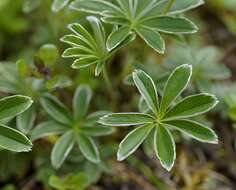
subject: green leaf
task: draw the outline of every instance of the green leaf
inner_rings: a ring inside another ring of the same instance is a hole
[[[2,124],[0,124],[0,147],[4,148],[5,149],[16,152],[27,152],[31,150],[32,144],[28,138],[22,133],[16,130],[6,126]]]
[[[58,89],[60,89],[71,86],[72,84],[72,82],[69,76],[61,75],[56,75],[54,76],[48,80],[47,79],[46,85],[47,89],[52,90],[60,88]]]
[[[129,16],[132,16],[130,14],[132,10],[132,7],[131,6],[132,2],[128,0],[116,0],[119,5],[124,13]]]
[[[99,76],[103,69],[105,64],[105,62],[101,61],[97,63],[95,70],[95,76]]]
[[[189,33],[193,33],[197,32],[198,28],[197,27],[194,23],[189,20],[185,18],[176,17],[164,16],[159,16],[155,17],[152,17],[143,21],[141,24],[146,27],[152,28],[161,32],[166,33],[172,34],[175,33],[183,33],[181,34]]]
[[[105,46],[106,41],[106,37],[105,30],[103,26],[98,18],[94,16],[88,16],[86,17],[89,22],[91,26],[95,37],[96,43],[98,47],[99,50],[103,50],[101,52],[107,51],[106,50],[106,44]]]
[[[52,11],[57,12],[61,10],[68,4],[70,0],[54,0],[52,6]]]
[[[26,110],[31,106],[33,102],[31,98],[26,96],[18,95],[13,95],[15,96],[11,96],[0,99],[0,120],[9,119],[7,118],[15,117],[15,116],[20,114]]]
[[[162,166],[168,171],[170,171],[172,168],[173,167],[176,156],[175,149],[175,143],[172,136],[169,131],[168,129],[161,125],[158,125],[157,129],[155,133],[154,140],[154,145],[156,153],[157,156],[160,161]]]
[[[207,64],[201,74],[202,74],[202,75],[205,79],[212,80],[222,80],[229,79],[231,77],[231,73],[230,69],[229,69],[223,64],[218,64],[214,62],[214,64]]]
[[[79,128],[80,132],[84,134],[84,135],[95,136],[103,136],[112,134],[115,131],[114,128],[110,127],[102,126],[97,125],[99,126],[87,127],[85,127],[83,126]]]
[[[85,57],[90,55],[91,53],[93,56],[94,52],[87,48],[82,46],[77,46],[75,47],[69,48],[67,49],[63,52],[62,57],[66,58],[75,57]]]
[[[54,188],[60,190],[83,190],[88,186],[90,181],[89,177],[86,173],[81,172],[74,174],[74,173],[66,175],[62,180],[61,177],[53,176],[55,175],[50,176],[49,180],[49,184]]]
[[[29,73],[28,65],[26,63],[24,59],[20,59],[18,60],[17,60],[16,64],[18,75],[22,78],[27,77],[27,76]]]
[[[71,34],[69,34],[64,36],[59,40],[61,41],[75,47],[78,46],[90,47],[91,49],[91,44],[88,44],[88,41],[82,37],[77,35]]]
[[[154,118],[150,115],[141,113],[113,113],[104,116],[100,118],[99,123],[104,125],[111,126],[130,126],[134,125],[149,124],[154,122]]]
[[[56,143],[53,147],[51,155],[51,162],[53,167],[57,169],[60,168],[63,163],[66,159],[73,147],[75,142],[74,132],[71,130],[69,131],[68,131],[60,137]]]
[[[71,126],[73,121],[73,120],[69,111],[65,105],[61,103],[58,99],[49,94],[45,94],[40,100],[41,103],[45,111],[54,119],[60,123]]]
[[[70,24],[69,23],[68,28],[73,32],[90,47],[93,49],[95,46],[96,48],[96,42],[90,33],[81,25],[77,23],[72,23],[74,24]],[[81,45],[83,44],[78,44]]]
[[[71,67],[74,69],[79,69],[83,68],[96,64],[98,62],[96,57],[90,56],[86,56],[88,57],[83,57],[79,59],[76,59],[73,63]]]
[[[87,112],[92,97],[92,93],[91,90],[88,85],[80,85],[76,90],[75,94],[74,95],[73,102],[73,106],[74,116],[76,120],[79,120],[84,117]]]
[[[151,47],[156,51],[159,53],[163,54],[165,50],[165,43],[163,39],[159,33],[155,30],[149,28],[141,27],[137,27],[136,30],[140,37]]]
[[[104,23],[113,24],[128,25],[129,23],[129,22],[126,18],[119,16],[109,16],[111,15],[107,16],[106,14],[106,16],[101,18],[101,19]]]
[[[99,118],[105,115],[111,113],[107,111],[97,111],[95,112],[94,112],[88,115],[86,119],[83,123],[83,126],[88,127],[93,127],[96,123],[97,125],[97,121],[99,120]]]
[[[133,72],[133,79],[136,86],[144,99],[149,107],[153,112],[155,114],[157,113],[159,108],[158,107],[158,102],[157,91],[154,83],[150,76],[145,73],[145,72],[141,70],[137,70]]]
[[[144,151],[146,154],[147,155],[150,157],[152,157],[153,153],[153,149],[154,145],[153,147],[154,143],[153,145],[155,132],[156,129],[154,127],[152,130],[146,138],[143,144],[143,147]]]
[[[119,161],[123,161],[125,159],[134,152],[135,152],[138,147],[139,147],[146,138],[150,132],[152,128],[153,125],[146,125],[138,127],[129,133],[122,141],[119,146],[119,148],[117,154],[117,158]]]
[[[41,138],[52,135],[57,135],[65,132],[69,129],[67,127],[61,124],[54,121],[47,121],[42,123],[41,123],[36,126],[33,130],[31,134],[31,140],[34,141]]]
[[[117,13],[122,13],[122,11],[118,7],[111,3],[107,1],[99,0],[75,0],[70,4],[70,8],[74,9],[75,10],[81,11],[94,14],[100,14],[100,15],[105,11],[109,11]]]
[[[176,14],[182,13],[195,8],[205,3],[204,2],[203,0],[183,0],[185,1],[179,0],[175,0],[173,4],[167,14],[171,15]],[[146,14],[145,13],[145,17],[152,17],[157,15],[161,15],[165,9],[167,5],[169,2],[169,0],[161,0],[159,1],[155,1],[155,2],[149,9],[145,10]]]
[[[175,1],[169,12],[169,14],[177,14],[182,13],[195,8],[199,6],[204,4],[204,0],[185,0],[183,1],[179,0],[175,0]],[[168,2],[168,0],[164,0],[167,2]]]
[[[17,122],[17,128],[21,131],[26,134],[28,134],[31,130],[33,128],[36,117],[36,113],[35,106],[32,106],[24,112],[17,116],[16,120]]]
[[[85,158],[94,163],[96,163],[100,162],[100,159],[98,150],[95,143],[91,138],[86,136],[86,135],[79,134],[77,138],[78,145],[80,150],[85,157]]]
[[[204,113],[208,111],[214,107],[218,102],[218,101],[215,96],[209,94],[203,93],[204,94],[199,94],[190,96],[184,99],[168,111],[165,116],[164,119],[171,119],[191,117],[199,115]]]
[[[186,88],[187,84],[188,84],[192,74],[192,67],[189,65],[181,65],[175,69],[169,77],[167,81],[165,86],[163,95],[160,108],[161,113],[163,114],[171,103],[175,100],[177,96],[179,96],[182,91]]]
[[[211,144],[216,144],[218,143],[218,139],[217,136],[213,130],[209,128],[204,126],[201,124],[197,122],[186,120],[172,120],[174,121],[170,121],[164,122],[167,124],[172,128],[176,129],[192,137],[193,138],[202,142],[213,143]]]
[[[127,36],[128,36],[131,31],[129,27],[127,26],[123,26],[119,28],[110,34],[107,40],[107,47],[109,51],[110,51],[115,48],[124,41]]]
[[[54,64],[59,56],[59,52],[57,48],[54,44],[46,44],[42,46],[41,46],[38,52],[38,56],[43,60],[44,64],[47,66]]]

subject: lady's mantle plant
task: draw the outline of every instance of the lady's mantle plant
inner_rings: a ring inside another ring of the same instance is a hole
[[[33,102],[29,97],[18,95],[13,95],[15,96],[11,96],[0,99],[0,146],[1,148],[16,152],[27,152],[31,150],[32,144],[28,138],[22,133],[12,128],[8,127],[5,123],[6,123],[16,116],[22,113],[30,107]]]
[[[218,102],[215,96],[205,93],[189,96],[176,103],[175,100],[183,91],[189,82],[192,74],[192,67],[188,65],[183,65],[176,68],[169,77],[166,83],[160,103],[159,104],[157,91],[153,81],[150,76],[140,69],[133,72],[133,79],[135,84],[150,110],[150,113],[114,113],[106,115],[100,118],[99,123],[109,126],[139,126],[127,135],[120,144],[117,155],[117,159],[121,161],[125,159],[137,149],[150,133],[155,132],[153,145],[157,156],[163,167],[169,171],[173,167],[175,158],[176,157],[174,140],[171,134],[170,130],[178,130],[200,141],[210,143],[217,143],[218,141],[217,137],[213,130],[195,121],[191,120],[192,117],[197,116],[206,112],[213,108]]]
[[[78,145],[79,149],[86,159],[94,163],[100,162],[100,158],[98,149],[95,142],[91,137],[95,136],[99,136],[108,135],[112,133],[114,129],[108,127],[99,125],[97,121],[100,117],[108,113],[103,111],[96,112],[86,116],[89,106],[92,95],[92,93],[89,87],[85,85],[80,85],[77,89],[74,95],[73,100],[73,115],[66,106],[57,99],[51,95],[47,94],[41,98],[41,103],[46,112],[54,119],[42,123],[35,127],[35,129],[33,130],[31,138],[34,140],[51,135],[56,135],[61,134],[61,136],[56,143],[53,148],[51,155],[51,160],[52,164],[55,168],[59,168],[63,163],[76,143]]]
[[[186,11],[200,5],[204,2],[201,0],[186,1],[178,0],[174,1],[162,0],[117,0],[113,3],[106,0],[77,0],[72,2],[70,6],[72,9],[89,13],[94,14],[99,14],[103,22],[118,26],[117,29],[110,34],[107,41],[107,47],[109,51],[115,48],[126,39],[126,37],[132,34],[140,36],[148,45],[160,53],[164,53],[165,49],[165,44],[163,39],[160,33],[175,34],[184,34],[195,33],[197,29],[196,25],[186,18],[182,17],[176,16],[175,15]]]

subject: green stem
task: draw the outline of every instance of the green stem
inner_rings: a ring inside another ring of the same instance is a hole
[[[110,92],[113,93],[113,88],[111,83],[111,79],[110,81],[107,70],[105,65],[104,64],[103,72],[103,76],[106,83]]]
[[[174,2],[174,0],[169,0],[165,8],[164,9],[163,14],[166,15],[170,10]]]
[[[103,76],[106,84],[108,88],[109,96],[110,94],[112,104],[111,105],[113,110],[117,109],[116,108],[116,97],[115,92],[114,90],[110,79],[106,68],[106,65],[104,65],[103,72]]]

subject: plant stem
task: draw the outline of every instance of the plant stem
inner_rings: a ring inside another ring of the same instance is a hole
[[[165,8],[164,9],[163,13],[164,15],[168,13],[170,10],[174,2],[174,0],[169,0]]]
[[[116,97],[115,92],[113,88],[112,84],[107,71],[106,65],[105,64],[103,70],[102,74],[103,72],[103,77],[108,88],[108,91],[111,97],[112,102],[112,106],[114,110],[116,106]]]
[[[103,76],[106,83],[108,87],[109,91],[111,91],[113,94],[113,88],[110,80],[108,74],[107,70],[105,65],[104,64],[103,72]]]

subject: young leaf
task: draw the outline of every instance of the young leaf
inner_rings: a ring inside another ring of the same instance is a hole
[[[172,121],[168,121],[165,123],[171,126],[169,127],[172,127],[188,135],[197,140],[204,142],[216,144],[218,143],[218,139],[217,136],[213,130],[207,127],[206,127],[199,123],[193,121],[185,120],[174,120]]]
[[[163,54],[165,50],[165,43],[163,39],[160,34],[156,30],[148,28],[142,27],[138,27],[136,30],[139,36],[151,47],[156,51],[159,53]]]
[[[51,160],[53,167],[57,169],[60,168],[63,163],[66,159],[68,155],[73,147],[75,142],[75,139],[73,131],[70,130],[60,137],[56,143],[53,147],[53,149],[51,155]]]
[[[52,11],[57,12],[64,8],[69,2],[71,0],[54,0],[52,6]]]
[[[147,75],[144,71],[140,70],[135,70],[137,71],[133,72],[133,78],[134,82],[142,96],[148,105],[149,107],[153,112],[153,113],[157,113],[158,111],[158,101],[156,88],[154,83],[150,76]]]
[[[48,94],[42,97],[40,101],[43,107],[48,114],[54,119],[60,123],[71,126],[71,125],[73,121],[71,115],[65,105],[64,105],[56,98]]]
[[[160,109],[161,113],[164,113],[168,107],[176,98],[186,87],[189,81],[192,74],[192,67],[189,65],[181,65],[174,70],[168,79],[164,89],[163,97],[162,97]]]
[[[0,147],[4,148],[5,149],[16,152],[27,152],[31,150],[32,144],[28,138],[22,133],[16,130],[6,126],[2,124],[0,124]]]
[[[158,127],[155,133],[154,141],[154,145],[156,153],[156,154],[162,165],[167,171],[170,171],[174,164],[175,159],[176,155],[175,150],[175,143],[172,136],[169,131],[170,130],[166,129],[163,125],[158,125]]]
[[[196,116],[204,113],[208,111],[214,107],[218,102],[218,101],[215,96],[208,94],[198,94],[196,95],[190,96],[184,99],[176,105],[165,114],[165,118],[170,119],[180,118],[184,118]]]
[[[112,113],[114,114],[109,114],[100,118],[99,123],[104,125],[111,126],[129,126],[136,125],[149,124],[154,122],[154,118],[151,115],[139,113]]]
[[[152,125],[146,125],[138,127],[129,133],[122,141],[119,146],[119,148],[117,154],[117,158],[120,162],[121,161],[125,159],[135,151],[142,143],[148,135],[150,132],[152,128]]]
[[[11,96],[0,99],[0,120],[7,119],[13,117],[20,114],[30,107],[33,102],[31,98],[25,96],[19,95],[13,95],[15,96]]]
[[[74,116],[76,120],[78,120],[84,117],[87,112],[92,95],[91,89],[86,85],[80,85],[76,90],[76,91],[74,95],[73,102],[73,106]]]
[[[61,124],[54,121],[47,121],[42,123],[41,123],[36,126],[33,130],[31,134],[31,140],[34,141],[41,138],[52,135],[57,135],[65,132],[69,129],[67,127]]]
[[[36,117],[36,111],[35,106],[32,106],[24,112],[17,116],[16,120],[17,122],[17,128],[21,131],[26,134],[28,134],[31,130],[33,128]]]
[[[91,138],[86,136],[86,135],[79,134],[77,138],[78,145],[80,150],[85,157],[86,158],[90,161],[94,163],[96,163],[100,162],[100,159],[98,150],[95,143]]]

